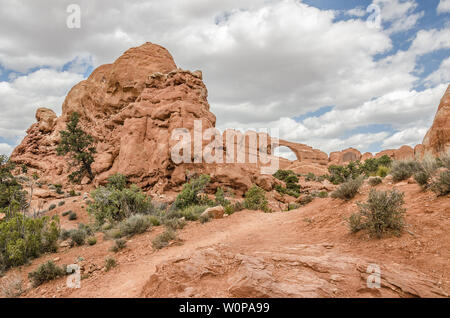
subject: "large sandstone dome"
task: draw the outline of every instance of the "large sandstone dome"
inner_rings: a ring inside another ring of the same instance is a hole
[[[62,106],[62,115],[58,118],[50,109],[39,109],[36,114],[37,122],[29,128],[27,136],[14,151],[11,158],[14,162],[23,163],[42,172],[44,176],[51,177],[51,183],[65,182],[69,169],[66,159],[57,156],[55,151],[60,138],[60,131],[65,130],[69,115],[73,112],[77,112],[81,115],[80,124],[83,129],[97,140],[97,154],[92,168],[96,176],[95,183],[101,182],[110,175],[117,172],[123,173],[143,187],[153,186],[159,182],[167,183],[174,168],[169,151],[171,131],[176,128],[192,128],[194,119],[201,119],[204,128],[215,127],[215,117],[209,110],[207,99],[207,90],[202,81],[202,72],[191,72],[178,69],[170,53],[162,47],[151,43],[146,43],[139,47],[129,49],[112,64],[103,65],[97,68],[89,77],[72,88]]]

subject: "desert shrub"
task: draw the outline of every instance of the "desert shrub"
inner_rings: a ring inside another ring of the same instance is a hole
[[[157,226],[161,225],[161,219],[158,217],[154,215],[149,215],[148,218],[149,221],[152,226]]]
[[[275,185],[275,190],[280,193],[282,194],[286,194],[297,198],[299,195],[300,189],[300,185],[297,184],[299,180],[297,176],[293,171],[289,170],[278,170],[273,176],[280,180],[284,181],[286,185],[286,188],[281,185]]]
[[[316,178],[315,174],[310,172],[310,173],[307,174],[305,178],[306,181],[316,181],[317,178]]]
[[[53,262],[49,261],[41,265],[34,271],[29,273],[28,276],[31,281],[32,281],[32,285],[35,287],[39,286],[46,282],[53,280],[57,278],[65,275],[65,273],[64,269],[58,266]]]
[[[224,213],[230,215],[236,212],[242,211],[244,209],[243,204],[242,202],[238,201],[237,201],[233,204],[231,204],[225,207],[224,209]]]
[[[289,170],[278,170],[277,172],[273,174],[274,177],[280,180],[285,181],[286,178],[291,175],[295,175],[295,173],[293,171]]]
[[[105,234],[108,239],[118,239],[122,237],[122,233],[119,228],[113,228],[106,231]]]
[[[0,269],[7,269],[11,267],[23,265],[30,259],[35,258],[46,252],[55,252],[57,249],[57,242],[60,234],[59,227],[59,219],[55,218],[51,219],[47,217],[33,219],[19,214],[17,214],[12,217],[6,219],[0,222]]]
[[[75,212],[71,212],[69,215],[68,219],[72,221],[72,220],[76,220],[77,218],[77,214]]]
[[[450,170],[444,170],[446,171],[442,171],[436,179],[436,180],[432,182],[431,186],[431,190],[437,194],[438,196],[442,196],[446,195],[450,193]]]
[[[426,188],[430,179],[431,179],[431,176],[429,172],[425,170],[423,170],[416,172],[414,175],[414,179],[418,184],[424,188]]]
[[[65,203],[65,201],[60,201],[58,204],[59,207],[63,206]]]
[[[111,251],[116,252],[116,253],[121,250],[125,248],[126,246],[126,241],[123,239],[117,239],[116,241],[115,239],[115,244],[111,247]]]
[[[95,236],[90,236],[92,237],[88,237],[87,242],[90,246],[92,246],[96,244],[97,242],[97,240]]]
[[[175,232],[171,229],[166,229],[165,232],[164,232],[156,237],[152,242],[152,247],[155,249],[160,249],[166,247],[169,243],[171,241],[175,239],[177,237],[176,236]]]
[[[70,210],[63,212],[62,215],[63,216],[65,217],[66,216],[74,212]]]
[[[167,227],[166,228],[173,230],[182,229],[186,225],[186,221],[180,218],[181,219],[175,218],[169,218],[171,219],[167,219],[163,220],[163,224]]]
[[[22,287],[23,281],[20,275],[18,274],[14,274],[10,276],[10,277],[2,279],[0,285],[0,289],[4,297],[9,298],[14,298],[19,296],[23,293],[23,289]]]
[[[108,257],[105,261],[105,269],[107,272],[113,268],[117,266],[117,263],[115,259],[110,257]]]
[[[255,185],[253,185],[246,193],[245,195],[244,206],[246,209],[253,210],[261,210],[265,212],[268,212],[269,210],[268,206],[268,202],[265,196],[265,191],[261,188]]]
[[[363,229],[364,227],[364,225],[361,218],[361,214],[359,213],[353,213],[349,218],[348,222],[350,230],[352,233],[356,233]]]
[[[69,196],[73,197],[76,196],[77,196],[77,194],[74,189],[71,189],[69,192]]]
[[[177,216],[181,218],[182,217],[189,221],[194,221],[198,220],[200,216],[209,206],[203,205],[192,205],[180,210],[179,209]]]
[[[376,174],[378,176],[382,178],[386,177],[389,174],[390,170],[388,167],[384,166],[379,166],[377,171]]]
[[[353,198],[358,192],[359,189],[362,184],[364,179],[361,176],[360,178],[354,179],[346,182],[340,185],[338,189],[333,192],[332,191],[331,197],[333,198],[337,198],[345,200],[349,200]]]
[[[107,231],[113,228],[113,225],[110,223],[105,223],[100,227],[101,231]]]
[[[391,168],[390,174],[392,175],[394,183],[395,182],[397,182],[405,180],[411,177],[414,173],[419,172],[422,168],[419,162],[412,160],[408,160],[406,161],[394,161]]]
[[[380,238],[387,234],[391,234],[400,235],[405,225],[404,215],[405,209],[401,207],[404,203],[404,194],[396,190],[388,191],[377,191],[373,188],[369,194],[368,202],[364,203],[358,203],[360,212],[351,216],[349,223],[351,231],[355,233],[365,228],[369,232],[370,236]]]
[[[296,203],[289,203],[288,206],[287,210],[289,211],[297,209],[301,206],[300,205]]]
[[[118,190],[122,190],[126,188],[127,182],[126,178],[124,175],[120,174],[115,174],[110,176],[109,176],[107,180],[107,185],[110,189],[111,188]]]
[[[60,232],[60,238],[63,242],[64,241],[70,238],[70,231],[65,229],[62,229]]]
[[[205,198],[201,196],[204,190],[210,181],[210,175],[202,175],[199,177],[191,180],[187,183],[183,185],[183,189],[178,195],[174,203],[174,207],[178,209],[182,209],[191,205],[197,205],[201,204],[205,202]]]
[[[51,204],[48,209],[50,211],[56,208],[56,204]]]
[[[201,215],[199,218],[200,223],[202,223],[202,224],[210,221],[213,218],[208,214],[206,215]]]
[[[370,178],[368,181],[371,186],[374,187],[382,183],[382,179],[379,177],[373,177],[375,178]]]
[[[389,171],[389,167],[390,167],[392,163],[392,159],[389,156],[385,155],[379,158],[370,158],[366,160],[361,164],[360,162],[360,167],[361,173],[363,173],[367,176],[373,175],[377,175],[381,177],[384,177],[388,174],[384,175],[383,174],[387,171],[385,170]]]
[[[118,189],[112,186],[106,187],[100,187],[90,193],[94,201],[90,203],[87,210],[96,220],[97,224],[101,225],[105,222],[113,223],[125,219],[134,214],[147,214],[151,212],[153,208],[150,200],[136,185],[132,185],[128,188]]]
[[[225,193],[221,187],[220,187],[218,188],[217,188],[215,196],[215,203],[216,205],[220,205],[224,207],[230,205],[230,201],[226,199],[225,194]]]
[[[306,195],[302,197],[301,197],[299,201],[299,204],[302,205],[306,205],[313,201],[313,197],[310,195]]]
[[[64,192],[62,190],[62,185],[60,184],[53,184],[55,190],[57,194],[63,194]]]
[[[235,212],[234,209],[233,205],[229,204],[231,205],[226,206],[224,209],[224,214],[226,214],[230,215],[234,213]]]
[[[70,245],[73,246],[78,245],[76,246],[81,246],[85,244],[85,240],[88,234],[87,233],[84,229],[72,229],[74,230],[70,230],[70,238],[71,240]]]
[[[150,221],[147,216],[143,215],[132,215],[127,219],[123,221],[119,224],[119,228],[122,236],[126,236],[130,237],[136,234],[140,234],[146,231],[151,225]]]
[[[320,198],[327,198],[328,196],[328,192],[326,191],[320,191],[317,196]]]

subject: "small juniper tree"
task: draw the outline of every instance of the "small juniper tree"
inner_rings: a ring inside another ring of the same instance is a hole
[[[79,168],[68,176],[70,181],[76,183],[80,183],[83,177],[87,176],[91,182],[95,178],[90,165],[94,162],[94,155],[96,152],[94,145],[94,138],[78,127],[79,119],[79,114],[75,112],[70,115],[70,116],[66,131],[61,131],[61,141],[57,148],[57,155],[62,156],[70,154],[73,161],[71,165]]]

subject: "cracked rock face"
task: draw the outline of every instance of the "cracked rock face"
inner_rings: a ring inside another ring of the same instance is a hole
[[[290,297],[381,297],[443,297],[446,293],[422,273],[413,269],[393,263],[380,268],[379,288],[369,288],[367,282],[371,273],[368,269],[371,262],[367,259],[355,257],[334,251],[328,245],[321,245],[302,245],[271,251],[255,251],[251,253],[240,253],[225,245],[209,247],[198,250],[191,255],[175,258],[159,265],[142,290],[141,297],[235,297],[239,298]]]

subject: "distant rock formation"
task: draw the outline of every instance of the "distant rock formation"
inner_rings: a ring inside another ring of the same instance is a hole
[[[450,151],[450,84],[441,100],[432,126],[426,135],[422,143],[423,144],[425,153],[429,153],[436,156],[443,154]]]

